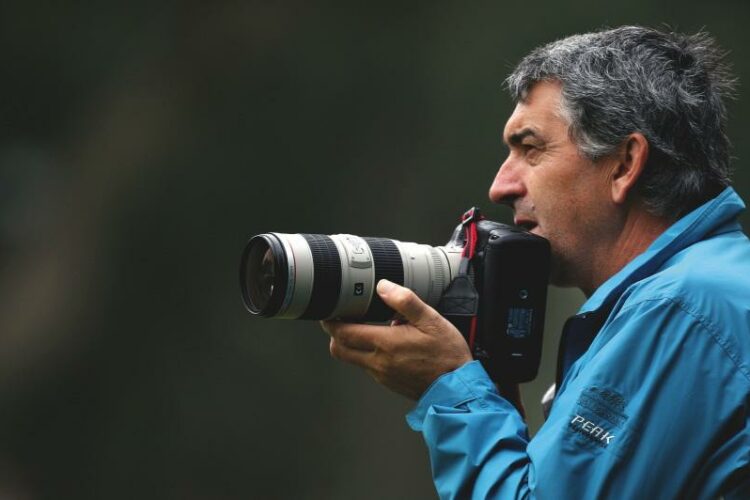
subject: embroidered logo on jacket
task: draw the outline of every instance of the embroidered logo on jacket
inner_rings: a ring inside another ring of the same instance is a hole
[[[573,418],[570,423],[571,428],[577,432],[583,434],[592,439],[600,441],[605,445],[609,445],[611,441],[616,436],[603,427],[577,414]]]
[[[568,425],[571,430],[586,438],[590,442],[602,447],[606,447],[617,442],[620,430],[628,418],[624,413],[625,401],[622,395],[614,391],[595,387],[591,387],[584,390],[579,397],[575,410],[571,417]]]

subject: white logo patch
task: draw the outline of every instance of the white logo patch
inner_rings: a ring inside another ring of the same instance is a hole
[[[592,421],[585,418],[577,414],[572,419],[569,424],[575,431],[588,436],[589,437],[600,442],[605,445],[609,445],[616,436],[608,430]]]

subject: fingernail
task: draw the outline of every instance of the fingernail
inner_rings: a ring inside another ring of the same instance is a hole
[[[382,295],[388,293],[394,289],[396,285],[390,281],[386,279],[381,279],[377,285],[377,289],[378,293]]]

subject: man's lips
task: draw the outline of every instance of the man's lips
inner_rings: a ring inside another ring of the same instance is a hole
[[[514,220],[514,224],[523,228],[528,231],[530,231],[536,227],[537,223],[534,221],[530,219],[521,218],[517,216]]]

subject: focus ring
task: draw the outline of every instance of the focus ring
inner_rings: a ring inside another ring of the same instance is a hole
[[[430,247],[429,252],[432,263],[432,277],[426,302],[430,304],[436,305],[439,301],[448,284],[446,278],[446,269],[440,256],[439,250]]]
[[[365,237],[364,239],[372,251],[375,271],[375,285],[382,279],[386,279],[399,285],[404,285],[404,274],[403,263],[399,249],[392,240],[384,238],[379,238]],[[368,310],[363,319],[365,321],[385,321],[393,317],[394,313],[380,298],[378,294],[374,292]]]
[[[299,319],[306,319],[321,320],[329,317],[334,310],[340,294],[342,275],[341,262],[338,250],[332,239],[328,235],[312,234],[300,234],[308,243],[311,251],[313,264],[313,283],[309,305]]]

